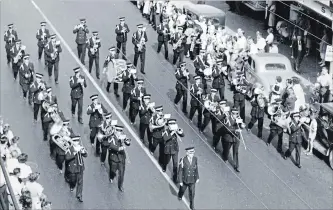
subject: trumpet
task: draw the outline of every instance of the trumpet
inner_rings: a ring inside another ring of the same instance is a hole
[[[189,79],[189,70],[188,69],[184,69],[182,72],[184,76],[188,79]]]
[[[178,124],[172,124],[170,125],[169,125],[171,132],[173,132],[179,136],[182,137],[186,136],[184,134],[184,130],[181,128],[179,128]]]
[[[104,113],[102,107],[100,103],[98,103],[95,107],[94,109],[98,111],[99,113],[99,114],[103,115]]]
[[[141,36],[141,37],[138,44],[138,50],[140,53],[143,49],[145,45],[146,39],[145,41],[144,33],[145,33],[143,29]]]
[[[51,57],[53,61],[54,60],[58,57],[59,53],[57,47],[60,46],[60,41],[56,41],[55,44],[56,48],[55,46],[54,51],[55,52],[51,53]]]
[[[208,99],[206,99],[204,103],[204,107],[208,110],[212,112],[216,112],[218,104],[217,102],[213,102]]]

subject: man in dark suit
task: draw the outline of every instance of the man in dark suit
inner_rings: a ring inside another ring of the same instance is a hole
[[[83,173],[85,169],[83,158],[83,157],[87,157],[87,153],[85,149],[80,145],[80,136],[76,136],[71,139],[73,143],[73,144],[70,149],[70,152],[67,153],[65,158],[66,162],[66,169],[67,173],[65,178],[68,183],[69,183],[71,192],[74,191],[75,186],[76,188],[76,198],[77,198],[79,202],[83,202],[82,198],[83,184]]]
[[[76,116],[75,115],[76,104],[78,104],[78,120],[80,124],[83,124],[82,117],[83,97],[83,88],[85,88],[87,87],[87,83],[86,82],[85,77],[80,74],[80,67],[77,67],[73,69],[75,75],[70,77],[70,81],[71,95],[70,93],[71,99],[71,108],[72,116]]]
[[[139,110],[142,100],[143,96],[146,94],[146,90],[143,86],[144,80],[142,79],[138,79],[137,82],[137,86],[131,91],[130,104],[130,108],[129,117],[132,125],[133,124],[135,123],[136,116],[138,115]]]
[[[177,93],[174,100],[174,103],[176,106],[183,97],[182,106],[182,110],[184,114],[187,114],[187,97],[189,73],[188,69],[186,68],[186,64],[185,62],[181,62],[180,64],[180,68],[177,68],[175,75],[177,81],[176,86],[176,91]]]
[[[81,61],[84,66],[85,64],[86,46],[87,35],[89,32],[89,30],[86,24],[86,19],[82,18],[80,20],[80,24],[76,25],[74,28],[73,33],[76,34],[76,40],[78,53],[78,57]]]
[[[34,121],[37,122],[38,113],[40,108],[41,108],[42,102],[44,100],[43,96],[41,99],[40,94],[44,91],[46,90],[46,82],[42,80],[43,76],[43,74],[37,73],[35,75],[36,80],[31,84],[30,89],[30,90],[33,95],[33,104],[34,102],[33,108],[34,112],[33,110]]]
[[[144,141],[145,133],[147,133],[147,136],[150,152],[152,148],[152,136],[151,132],[149,128],[149,123],[153,113],[153,105],[152,107],[150,103],[151,95],[149,94],[147,94],[143,96],[143,100],[141,104],[139,109],[140,123],[139,128],[140,134],[140,138],[143,143]]]
[[[18,40],[18,36],[16,30],[13,29],[14,25],[12,24],[8,24],[8,29],[5,33],[4,36],[5,46],[7,58],[7,64],[9,64],[10,63],[12,59],[11,58],[11,50],[13,46],[14,46],[16,41]]]
[[[195,184],[199,182],[198,162],[197,157],[193,157],[195,152],[194,147],[189,147],[185,149],[186,151],[186,156],[181,159],[180,161],[178,175],[180,186],[178,194],[178,199],[181,200],[187,188],[189,189],[190,209],[193,210],[194,208],[195,185]]]
[[[40,60],[46,44],[48,43],[48,39],[50,38],[50,33],[48,29],[46,29],[46,22],[41,22],[40,24],[41,28],[37,30],[36,37],[38,41],[37,43],[38,49],[38,60]]]
[[[294,59],[294,66],[295,70],[299,72],[300,71],[299,68],[302,61],[304,57],[306,49],[306,47],[301,35],[298,35],[296,40],[292,42],[292,55]]]
[[[192,121],[193,118],[196,111],[198,111],[198,119],[197,126],[200,130],[201,129],[202,123],[202,102],[203,102],[202,98],[204,89],[203,90],[203,85],[201,82],[201,78],[200,76],[196,76],[194,77],[195,83],[194,85],[193,83],[190,89],[191,95],[192,95],[190,104],[191,104],[189,119]]]
[[[165,59],[168,60],[168,42],[170,39],[170,30],[168,24],[168,19],[166,18],[162,21],[164,22],[160,24],[157,29],[158,37],[158,44],[157,53],[160,53],[162,46],[163,45],[164,45],[165,55]]]
[[[177,61],[182,62],[184,58],[184,54],[186,41],[186,36],[187,35],[183,34],[183,28],[179,26],[177,29],[177,31],[171,39],[173,46],[174,55],[173,56],[173,65],[176,65]]]
[[[132,64],[128,62],[127,65],[127,69],[123,72],[122,77],[123,85],[122,89],[123,95],[123,111],[125,111],[129,100],[131,96],[131,93],[135,86],[135,80],[137,79],[136,74],[132,71],[133,69],[133,64]]]
[[[134,61],[133,63],[135,67],[137,66],[138,58],[140,57],[141,66],[140,70],[142,74],[145,74],[144,68],[145,64],[145,59],[146,47],[145,45],[148,40],[146,31],[143,28],[143,24],[138,24],[137,27],[138,30],[137,31],[133,33],[132,40],[133,45],[135,46],[134,49],[135,53],[134,57]]]
[[[55,34],[51,36],[51,41],[46,45],[45,49],[45,53],[47,57],[48,70],[48,74],[50,78],[52,75],[53,67],[54,69],[55,83],[58,84],[59,67],[60,55],[59,55],[62,51],[61,44],[60,46],[60,41],[56,41],[56,36]]]
[[[216,123],[215,122],[215,118],[213,118],[212,114],[212,110],[209,108],[208,110],[205,106],[205,108],[203,112],[204,118],[202,126],[200,129],[201,132],[205,132],[204,131],[206,127],[209,123],[211,120],[212,124],[212,131],[214,134],[215,130]],[[212,107],[216,105],[217,107],[217,104],[220,100],[219,96],[217,94],[217,90],[215,89],[211,89],[211,93],[206,95],[204,99],[210,101]]]
[[[251,113],[251,120],[247,127],[248,132],[249,131],[253,128],[254,124],[258,121],[258,138],[262,138],[263,125],[264,121],[265,110],[266,102],[267,102],[263,95],[257,87],[253,92],[254,92],[253,96],[251,97],[250,102],[252,106]],[[260,104],[263,103],[264,101],[264,104]]]
[[[12,59],[12,68],[14,79],[15,80],[16,80],[19,70],[20,67],[23,61],[23,57],[25,56],[25,52],[26,48],[25,46],[21,44],[21,40],[16,40],[14,45],[13,46],[10,51],[11,61]]]
[[[99,79],[100,79],[100,75],[99,60],[99,50],[101,46],[100,40],[98,36],[98,32],[97,31],[93,31],[92,33],[93,35],[92,37],[88,39],[87,43],[89,62],[89,73],[91,73],[93,64],[95,61],[96,74],[96,78]]]
[[[127,60],[126,55],[126,51],[127,35],[130,31],[128,26],[125,22],[125,17],[121,17],[119,18],[120,24],[117,25],[115,31],[116,35],[117,47],[117,53],[119,58],[119,53],[121,49],[122,51],[122,58],[125,60]]]
[[[34,72],[34,66],[32,62],[30,61],[30,57],[27,53],[23,58],[23,62],[19,69],[19,82],[21,86],[23,93],[23,98],[26,99],[28,91],[29,91],[28,99],[28,100],[31,105],[32,95],[31,91],[30,90],[29,92],[30,86],[33,82],[35,70]]]

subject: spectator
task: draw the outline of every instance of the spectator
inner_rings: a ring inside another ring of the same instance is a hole
[[[273,42],[273,44],[269,45],[269,53],[278,53],[279,52],[278,47],[278,42]]]
[[[10,174],[9,178],[14,194],[15,197],[17,201],[19,201],[21,194],[23,186],[19,181],[20,172],[20,168],[15,168]],[[13,204],[13,200],[11,198],[10,203]],[[8,193],[9,195],[9,191],[8,189]]]
[[[269,52],[269,46],[273,44],[274,40],[274,38],[273,29],[271,28],[270,27],[267,31],[268,34],[265,40],[266,42],[265,48],[265,52]]]
[[[0,151],[1,157],[5,162],[6,158],[6,157],[10,156],[10,153],[8,147],[8,138],[5,136],[1,136],[0,141]]]
[[[323,33],[324,33],[320,43],[320,45],[319,49],[321,61],[319,63],[321,67],[324,67],[325,65],[325,60],[326,52],[327,44],[329,41],[328,35],[327,33],[327,29],[324,29]]]
[[[276,15],[275,16],[276,9],[276,5],[275,1],[270,1],[268,7],[268,28],[273,28],[275,27]]]
[[[38,183],[36,182],[41,174],[34,172],[29,175],[28,180],[26,183],[25,188],[29,191],[30,191],[32,202],[32,208],[35,209],[41,209],[41,203],[40,201],[43,196],[44,198],[43,192],[44,188]]]
[[[299,68],[302,61],[304,57],[305,51],[305,44],[303,40],[301,35],[297,35],[297,40],[293,42],[292,47],[292,56],[294,59],[294,66],[295,70],[299,72]]]
[[[258,48],[257,46],[254,42],[253,38],[252,37],[248,37],[248,47],[249,53],[247,54],[252,55],[259,53],[258,52]]]
[[[21,173],[19,179],[21,183],[25,183],[25,182],[29,176],[32,172],[31,167],[26,164],[26,163],[28,159],[28,155],[24,153],[20,154],[22,155],[19,155],[18,159],[19,165],[19,169],[20,167]]]
[[[10,125],[6,123],[5,125],[4,123],[3,129],[3,133],[2,135],[6,136],[9,142],[11,142],[14,136],[13,133],[10,128]]]
[[[266,45],[266,41],[263,37],[261,32],[258,31],[256,32],[257,38],[256,42],[257,41],[256,45],[258,49],[258,50],[260,53],[264,52],[265,47]]]
[[[8,158],[6,158],[6,165],[8,173],[12,173],[14,169],[19,167],[19,163],[17,158],[18,158],[19,155],[17,151],[15,150],[13,150],[10,154]]]
[[[303,24],[304,31],[304,35],[305,49],[306,47],[305,52],[305,57],[309,55],[311,47],[312,42],[310,34],[312,32],[311,29],[311,24],[309,19],[307,17],[304,21],[304,26]]]
[[[10,147],[9,145],[9,150],[10,152],[15,151],[19,154],[17,155],[20,155],[22,153],[19,147],[18,148],[18,143],[20,138],[17,136],[15,136],[12,140]]]
[[[7,186],[6,184],[4,175],[1,166],[0,169],[0,208],[1,210],[5,210],[9,209],[9,203],[7,190]]]

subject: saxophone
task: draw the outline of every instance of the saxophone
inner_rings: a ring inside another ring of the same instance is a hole
[[[142,52],[143,48],[144,50],[146,40],[145,39],[144,35],[144,31],[143,29],[139,42],[138,51],[141,52]]]

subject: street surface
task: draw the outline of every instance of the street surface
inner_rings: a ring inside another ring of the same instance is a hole
[[[171,113],[172,117],[177,119],[180,127],[184,129],[185,136],[180,143],[180,157],[185,154],[184,148],[194,144],[199,162],[200,181],[196,187],[195,205],[197,209],[332,209],[332,171],[325,162],[316,157],[301,156],[302,169],[298,169],[290,159],[284,160],[276,151],[274,147],[267,147],[264,141],[247,132],[243,132],[247,150],[241,145],[239,155],[241,173],[236,174],[229,162],[224,163],[218,154],[212,150],[210,128],[201,136],[196,127],[196,118],[192,124],[181,112],[181,108],[175,108],[174,103],[176,80],[174,76],[174,67],[164,59],[164,54],[156,54],[157,44],[157,36],[150,26],[147,26],[148,43],[146,57],[146,75],[138,74],[145,79],[145,85],[157,105],[164,105],[164,113]],[[45,193],[53,203],[53,209],[186,209],[186,205],[178,201],[175,192],[138,143],[133,140],[128,152],[131,163],[126,166],[124,193],[119,193],[116,184],[110,184],[108,180],[107,169],[101,166],[98,158],[93,155],[94,148],[89,145],[89,137],[88,116],[84,112],[90,102],[89,96],[97,92],[92,83],[88,81],[88,86],[85,90],[84,105],[83,126],[78,124],[75,117],[71,121],[74,132],[81,135],[90,155],[85,159],[86,167],[84,178],[83,203],[78,203],[50,158],[47,143],[42,141],[42,134],[40,122],[34,125],[32,109],[22,98],[22,94],[18,82],[13,82],[11,70],[6,64],[4,45],[2,41],[1,70],[1,112],[6,122],[10,123],[15,134],[21,137],[20,145],[23,151],[29,154],[29,161],[38,164],[37,171],[41,172],[40,183],[45,187]],[[69,78],[73,73],[72,69],[78,65],[71,55],[70,51],[76,52],[75,36],[72,32],[74,25],[78,24],[79,18],[85,17],[90,31],[98,30],[102,46],[100,53],[100,65],[102,65],[109,47],[116,44],[114,30],[120,16],[124,16],[131,30],[129,38],[135,30],[138,23],[146,23],[138,10],[132,3],[124,1],[82,1],[34,0],[35,4],[49,20],[70,47],[68,50],[62,41],[63,52],[60,56],[60,69],[59,84],[55,86],[53,78],[49,80],[43,62],[37,61],[37,48],[35,35],[40,21],[44,21],[43,17],[31,1],[9,0],[1,2],[1,33],[4,34],[7,23],[14,23],[23,45],[27,45],[27,52],[31,54],[31,59],[35,65],[36,72],[44,73],[45,80],[53,87],[53,91],[58,97],[60,109],[70,118],[70,97]],[[130,39],[127,44],[127,52],[129,60],[133,61],[134,53],[133,46]],[[117,110],[121,110],[121,98],[118,102],[111,92],[108,99],[116,106]],[[227,89],[226,98],[232,102],[232,94]],[[96,80],[100,87],[105,91],[105,83]],[[251,108],[247,103],[247,117]],[[264,140],[268,137],[267,129],[264,133]],[[231,29],[233,23],[226,22]],[[138,131],[138,120],[134,128]],[[287,138],[284,143],[285,148],[288,144]],[[48,24],[47,28],[54,32]],[[170,169],[166,172],[170,177]],[[190,69],[193,75],[194,69]],[[91,75],[95,78],[95,72]],[[100,100],[106,105],[106,101]],[[124,112],[123,117],[127,120]],[[255,128],[252,133],[256,134]]]

